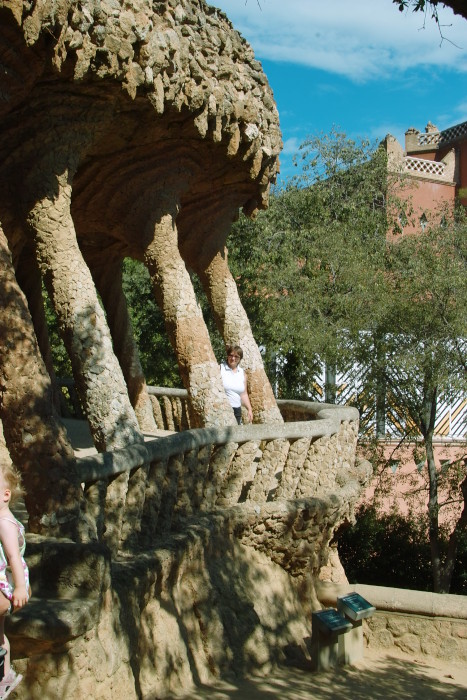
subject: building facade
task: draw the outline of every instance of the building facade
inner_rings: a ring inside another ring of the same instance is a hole
[[[423,133],[410,127],[405,134],[405,150],[391,134],[386,137],[386,145],[388,156],[388,165],[390,172],[405,176],[402,189],[399,194],[402,201],[408,205],[399,216],[400,232],[407,233],[416,233],[432,223],[438,223],[447,212],[452,211],[457,199],[467,207],[467,121],[441,131],[429,121]]]

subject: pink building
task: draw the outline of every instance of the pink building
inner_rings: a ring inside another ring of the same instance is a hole
[[[399,216],[400,232],[407,233],[415,233],[433,221],[440,220],[446,210],[452,210],[457,197],[467,207],[467,121],[440,132],[430,121],[423,132],[410,127],[405,135],[405,152],[394,137],[389,134],[386,138],[389,172],[405,175],[403,189],[398,193],[402,200],[409,203],[408,210]]]

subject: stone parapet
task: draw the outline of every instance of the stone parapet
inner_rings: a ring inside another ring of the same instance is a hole
[[[9,620],[8,629],[17,668],[26,677],[18,696],[34,700],[78,700],[86,694],[111,700],[134,700],[141,697],[167,697],[234,672],[240,676],[256,671],[264,672],[283,657],[284,649],[301,649],[311,634],[311,611],[320,608],[314,584],[327,560],[334,529],[344,520],[350,520],[370,470],[368,464],[355,463],[356,411],[314,404],[303,411],[295,404],[295,414],[309,419],[287,424],[238,426],[184,431],[125,449],[77,460],[83,478],[88,482],[150,464],[139,546],[111,555],[105,545],[84,545],[27,535],[33,588],[32,603]],[[262,458],[263,466],[254,498],[247,498]],[[281,478],[287,472],[287,486],[280,492]]]
[[[367,645],[373,649],[396,650],[408,655],[427,656],[452,661],[467,662],[467,620],[439,617],[429,617],[417,614],[382,612],[378,612],[371,618],[365,622],[365,629],[364,633]]]
[[[297,510],[309,511],[308,499],[319,499],[326,503],[331,493],[336,499],[334,516],[329,518],[329,528],[324,528],[323,553],[338,521],[352,520],[355,503],[371,472],[369,463],[355,461],[358,424],[358,413],[353,409],[310,403],[300,407],[300,402],[294,402],[293,414],[312,419],[280,424],[260,424],[188,430],[158,437],[120,450],[92,455],[76,460],[80,480],[89,485],[103,479],[148,468],[145,502],[139,520],[133,520],[133,531],[141,546],[176,528],[183,518],[232,506],[267,508],[271,513],[262,513],[260,520],[275,518],[274,509],[280,521],[282,508],[292,514]],[[310,567],[306,553],[315,534],[321,534],[319,523],[311,535],[306,529],[313,524],[311,516],[304,515],[306,526],[302,524],[290,542],[287,525],[267,529],[262,541],[270,540],[278,552],[288,550],[286,568],[295,575]],[[319,567],[326,563],[320,555]],[[302,538],[301,546],[294,546]]]
[[[429,129],[425,132],[421,132],[414,128],[407,130],[405,137],[405,148],[407,153],[419,152],[419,153],[436,151],[441,147],[449,146],[465,138],[467,134],[467,122],[463,122],[440,132],[436,127]]]
[[[334,604],[338,597],[344,595],[350,591],[358,593],[373,603],[378,609],[391,612],[410,613],[436,617],[449,617],[467,620],[467,597],[458,595],[437,593],[353,583],[344,586],[324,581],[319,584],[318,598],[324,603]]]
[[[440,594],[422,591],[381,587],[361,584],[333,584],[329,582],[317,582],[316,587],[317,594],[322,606],[335,606],[337,598],[352,592],[358,593],[376,607],[376,614],[364,621],[364,633],[366,645],[372,649],[394,650],[406,654],[424,656],[467,662],[467,597],[458,595]]]

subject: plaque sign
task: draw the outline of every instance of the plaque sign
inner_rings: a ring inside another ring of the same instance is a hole
[[[330,608],[313,613],[313,618],[317,621],[320,631],[330,635],[334,634],[337,635],[345,632],[352,628],[352,624],[341,615],[337,610]]]
[[[366,600],[358,593],[352,593],[337,599],[338,605],[338,609],[346,615],[349,619],[356,621],[372,616],[376,609],[373,605]]]

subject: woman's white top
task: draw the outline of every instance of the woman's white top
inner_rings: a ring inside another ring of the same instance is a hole
[[[221,374],[224,388],[230,405],[234,408],[241,407],[241,395],[245,390],[245,376],[243,368],[237,367],[235,373],[226,363],[222,362],[220,366]]]

